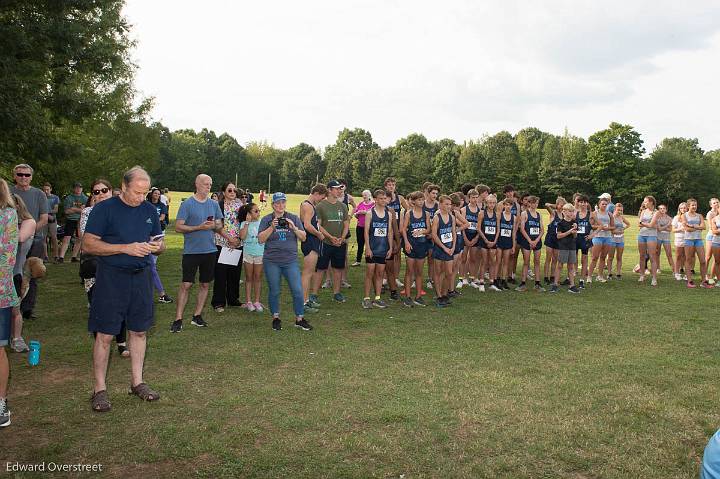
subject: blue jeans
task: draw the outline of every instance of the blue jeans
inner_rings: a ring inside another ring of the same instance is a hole
[[[280,311],[279,301],[281,288],[281,274],[287,280],[293,297],[293,306],[296,318],[304,316],[304,301],[300,269],[297,262],[294,261],[286,264],[280,264],[264,261],[263,264],[264,273],[269,287],[268,301],[270,309],[272,315],[279,315]]]

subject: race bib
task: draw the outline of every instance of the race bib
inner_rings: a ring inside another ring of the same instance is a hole
[[[491,226],[487,226],[486,228],[485,226],[485,235],[495,235],[496,233],[496,228]]]
[[[452,233],[450,232],[446,233],[444,233],[440,236],[441,242],[446,243],[451,243],[452,241]]]
[[[423,229],[413,229],[411,235],[415,238],[423,237],[424,236],[423,231]]]
[[[578,226],[578,230],[577,232],[581,234],[583,234],[587,231],[585,231],[585,227],[584,225],[582,226]]]
[[[512,230],[506,229],[502,229],[502,227],[500,233],[502,237],[511,237],[512,233]]]
[[[471,231],[477,231],[477,223],[473,222],[470,222],[468,227],[467,229]]]
[[[614,234],[613,236],[616,238],[623,238],[624,235],[622,234]]]
[[[531,227],[529,230],[529,234],[535,236],[539,235],[540,233],[540,228],[538,227]]]
[[[386,237],[387,235],[387,229],[385,228],[375,228],[374,231],[374,236],[377,237]]]

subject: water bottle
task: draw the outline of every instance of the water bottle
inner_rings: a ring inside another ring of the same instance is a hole
[[[31,340],[29,343],[29,350],[28,359],[29,365],[34,366],[38,365],[40,361],[40,350],[41,346],[39,341]]]

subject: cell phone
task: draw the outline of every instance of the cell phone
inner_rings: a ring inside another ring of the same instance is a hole
[[[151,237],[151,242],[156,242],[162,240],[165,236],[165,234],[163,232],[162,234],[156,235]]]
[[[207,221],[212,221],[214,220],[214,216],[210,215],[212,216],[208,216],[206,220]]]

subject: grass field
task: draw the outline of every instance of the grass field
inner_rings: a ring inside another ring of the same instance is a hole
[[[396,303],[384,311],[360,309],[363,267],[350,269],[349,302],[337,306],[323,290],[321,312],[308,318],[315,328],[311,333],[291,328],[289,293],[283,293],[284,331],[271,332],[269,316],[230,308],[220,315],[206,310],[209,329],[187,326],[181,334],[169,334],[174,305],[157,305],[157,325],[150,333],[145,379],[164,396],[152,405],[127,395],[130,362],[113,353],[108,383],[113,412],[102,415],[90,412],[91,340],[86,331],[87,304],[74,264],[51,265],[41,288],[36,321],[26,323],[26,339],[41,339],[43,356],[40,366],[28,367],[25,355],[11,354],[10,402],[14,424],[0,433],[0,460],[13,462],[100,463],[109,477],[317,477],[444,477],[695,478],[707,438],[720,426],[717,307],[720,290],[689,290],[672,279],[665,261],[658,289],[637,282],[630,270],[637,259],[634,227],[628,232],[624,280],[592,285],[580,295],[468,291],[448,309],[407,309]],[[174,297],[180,280],[181,237],[169,234],[169,251],[159,259],[160,275]],[[291,196],[288,209],[297,212],[302,196]],[[176,209],[181,195],[175,193],[172,205]]]

